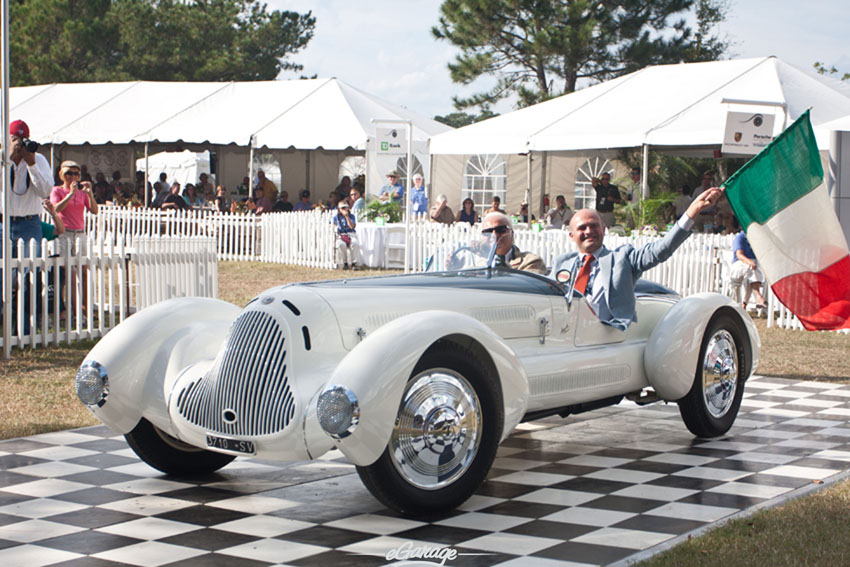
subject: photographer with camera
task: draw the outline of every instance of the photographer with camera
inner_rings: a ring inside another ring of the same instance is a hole
[[[61,255],[83,256],[87,254],[87,238],[85,232],[85,211],[87,210],[92,214],[98,214],[98,205],[95,198],[91,182],[87,181],[80,181],[81,175],[81,168],[77,162],[66,160],[60,166],[59,174],[62,184],[53,188],[50,199],[64,224],[66,230],[57,240],[56,252]],[[88,278],[88,272],[87,265],[82,265],[81,290],[83,301],[82,312],[84,317],[88,310],[87,300]],[[77,301],[77,288],[76,281],[78,274],[73,270],[69,281],[72,288],[72,304],[76,309]]]
[[[51,168],[46,158],[37,152],[38,144],[29,139],[30,132],[26,123],[20,119],[10,123],[11,143],[9,157],[12,162],[11,173],[11,183],[12,192],[9,196],[9,234],[13,244],[12,255],[16,256],[17,240],[23,240],[25,244],[25,256],[29,255],[29,240],[36,240],[36,254],[40,254],[40,246],[42,238],[40,215],[42,208],[42,200],[49,197],[53,186]]]

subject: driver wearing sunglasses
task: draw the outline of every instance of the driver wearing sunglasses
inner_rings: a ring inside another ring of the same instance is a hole
[[[522,252],[513,243],[513,232],[510,218],[502,213],[493,212],[486,215],[482,222],[482,234],[493,234],[498,240],[496,251],[497,265],[504,265],[516,269],[542,274],[547,273],[544,261],[541,257],[529,252]]]

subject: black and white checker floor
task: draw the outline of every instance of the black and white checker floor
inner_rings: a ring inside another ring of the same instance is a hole
[[[675,405],[637,406],[627,403],[563,420],[550,419],[522,425],[502,446],[489,479],[472,499],[450,516],[423,521],[399,517],[380,506],[360,483],[356,474],[337,451],[315,462],[277,464],[248,459],[236,461],[203,483],[168,479],[139,461],[121,438],[101,426],[0,442],[0,567],[164,566],[345,566],[400,565],[405,550],[427,547],[446,556],[446,566],[571,567],[615,563],[759,504],[775,501],[850,469],[850,386],[756,377],[747,384],[741,412],[731,433],[719,440],[696,440],[685,430]],[[439,565],[440,557],[426,560]]]

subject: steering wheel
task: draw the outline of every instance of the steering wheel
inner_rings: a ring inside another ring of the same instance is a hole
[[[458,269],[465,263],[462,259],[458,257],[460,253],[467,252],[473,255],[477,253],[469,246],[463,246],[454,250],[446,262],[446,270],[454,270]]]

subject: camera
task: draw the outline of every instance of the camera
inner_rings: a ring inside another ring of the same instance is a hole
[[[28,152],[33,153],[37,151],[40,146],[40,144],[28,138],[22,138],[22,143]]]

